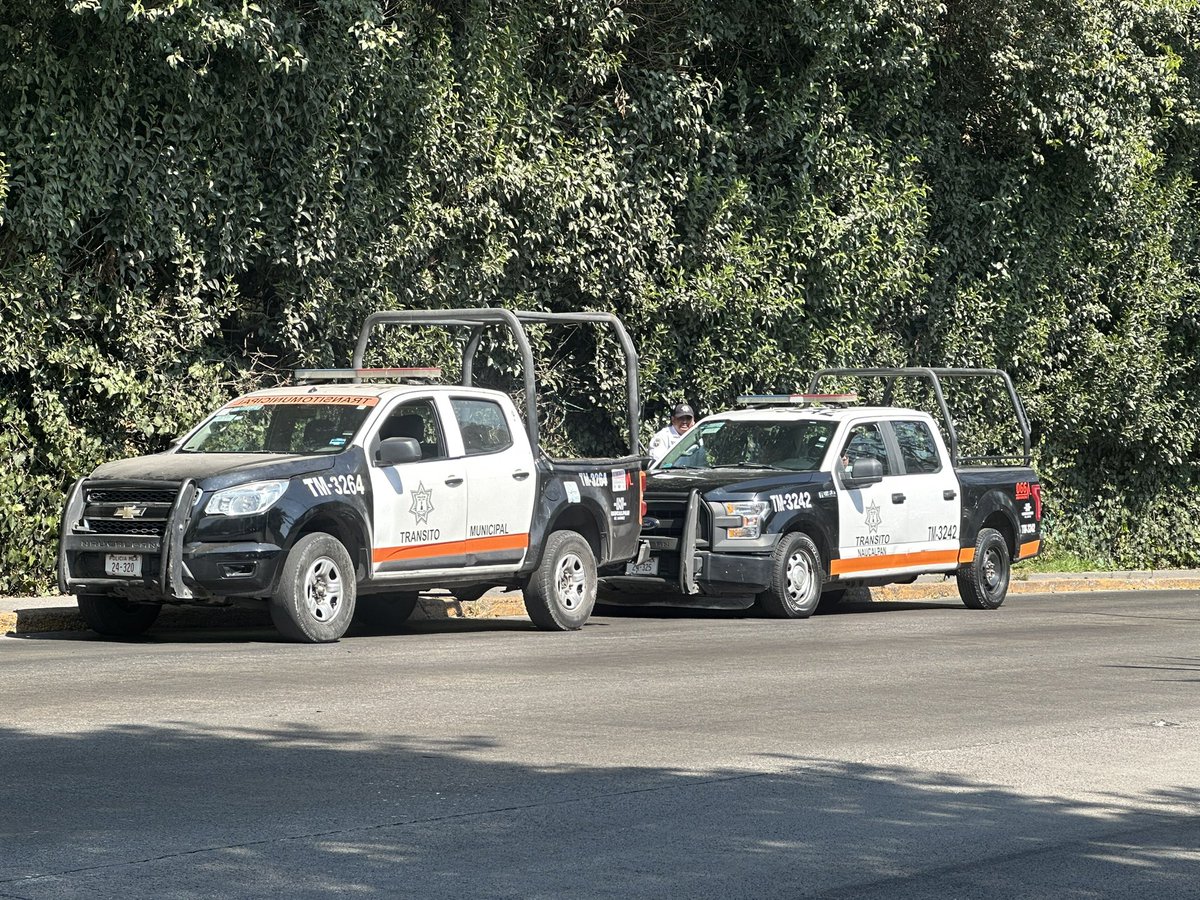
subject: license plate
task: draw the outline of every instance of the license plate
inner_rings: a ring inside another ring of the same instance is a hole
[[[659,562],[658,558],[651,558],[643,562],[637,563],[632,562],[627,564],[625,575],[653,576],[658,574],[658,566]]]
[[[142,556],[138,554],[105,554],[105,574],[111,576],[136,578],[142,575]]]

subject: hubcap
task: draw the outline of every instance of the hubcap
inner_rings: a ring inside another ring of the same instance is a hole
[[[814,583],[814,574],[811,562],[807,554],[797,551],[788,558],[786,570],[786,591],[789,604],[796,608],[803,608],[813,589]]]
[[[584,599],[586,580],[585,569],[581,559],[572,552],[564,555],[558,564],[556,571],[557,600],[564,609],[573,610],[582,604]]]
[[[311,564],[306,573],[303,585],[303,591],[306,609],[311,617],[318,622],[327,623],[333,620],[338,614],[342,606],[344,587],[339,569],[334,561],[327,557],[320,557]]]
[[[987,551],[984,557],[982,569],[985,590],[992,596],[1002,588],[1004,580],[1004,573],[999,550],[993,547]]]

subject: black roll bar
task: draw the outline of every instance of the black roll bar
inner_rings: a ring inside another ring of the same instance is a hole
[[[496,308],[458,308],[435,310],[400,310],[376,312],[367,317],[360,333],[352,361],[353,369],[361,368],[371,333],[377,326],[391,324],[417,324],[469,328],[470,334],[463,350],[462,369],[462,386],[473,386],[473,359],[480,346],[484,327],[491,325],[505,325],[516,341],[522,362],[527,430],[533,449],[538,449],[538,425],[536,409],[536,375],[533,354],[523,323],[554,325],[587,324],[608,325],[612,327],[624,352],[626,364],[627,410],[630,438],[630,455],[638,455],[639,410],[638,405],[638,358],[633,342],[620,319],[610,313],[595,312],[561,313],[518,311]]]
[[[874,377],[886,379],[883,399],[884,405],[890,405],[896,381],[903,377],[927,380],[931,386],[946,427],[953,465],[960,464],[957,435],[942,389],[941,379],[997,378],[1002,381],[1012,405],[1022,434],[1024,466],[1031,466],[1031,430],[1021,401],[1008,374],[1000,369],[966,368],[901,367],[897,368],[831,368],[821,370],[814,374],[810,382],[809,392],[818,393],[818,384],[823,378],[840,377]],[[980,457],[987,460],[1000,460],[1007,457]]]

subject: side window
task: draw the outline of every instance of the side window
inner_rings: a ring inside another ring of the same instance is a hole
[[[446,449],[438,419],[432,400],[422,399],[402,404],[394,409],[380,427],[379,438],[407,437],[416,439],[421,447],[422,459],[445,458]]]
[[[512,445],[512,438],[501,407],[493,401],[477,399],[454,398],[450,401],[462,434],[465,451],[468,456],[484,454],[500,451]]]
[[[897,421],[892,423],[893,432],[899,445],[905,470],[908,474],[933,473],[940,471],[942,464],[936,443],[926,423],[919,421]]]
[[[878,459],[882,466],[884,476],[892,474],[885,442],[878,423],[863,423],[852,427],[841,454],[841,461],[848,471],[857,459],[866,458]]]

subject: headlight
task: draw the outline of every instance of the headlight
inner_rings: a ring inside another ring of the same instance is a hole
[[[760,537],[762,524],[770,511],[770,504],[766,501],[740,501],[724,503],[725,515],[741,517],[741,527],[729,527],[726,532],[729,539],[756,539]]]
[[[285,479],[247,484],[222,490],[212,496],[205,508],[205,513],[210,514],[230,516],[242,516],[260,513],[270,508],[286,491],[289,481]]]

